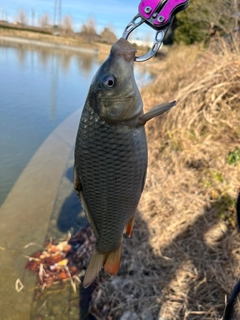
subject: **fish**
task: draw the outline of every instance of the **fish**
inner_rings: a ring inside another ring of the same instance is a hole
[[[80,199],[84,211],[96,237],[96,243],[85,274],[83,284],[84,288],[88,287],[94,280],[102,268],[112,276],[117,273],[120,265],[122,250],[122,241],[124,232],[130,237],[133,227],[135,213],[145,184],[148,161],[148,152],[146,135],[144,126],[147,121],[167,111],[176,105],[175,101],[155,106],[148,112],[144,113],[142,99],[134,77],[133,67],[136,50],[127,40],[120,38],[112,47],[108,58],[99,68],[92,81],[81,116],[76,138],[74,157],[74,187]]]

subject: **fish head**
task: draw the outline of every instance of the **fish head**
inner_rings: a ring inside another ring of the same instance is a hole
[[[91,100],[91,105],[94,110],[99,116],[101,118],[110,123],[120,123],[134,119],[137,119],[143,112],[143,105],[141,96],[134,77],[133,67],[136,50],[127,40],[121,38],[112,46],[109,57],[107,59],[101,66],[95,76],[92,82],[90,92]]]

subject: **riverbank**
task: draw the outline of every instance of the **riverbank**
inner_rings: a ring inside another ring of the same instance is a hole
[[[109,52],[111,46],[109,44],[97,43],[96,42],[90,43],[85,42],[83,39],[77,36],[72,37],[62,36],[57,36],[48,34],[44,34],[36,32],[32,32],[23,30],[0,29],[0,42],[8,42],[26,46],[40,46],[49,48],[66,50],[90,54],[94,54],[98,53],[101,56],[107,55]]]
[[[28,39],[10,36],[0,36],[0,44],[13,43],[26,46],[37,46],[53,49],[57,49],[81,53],[92,54],[96,54],[98,53],[98,49],[97,47],[93,48],[88,48],[66,45],[52,42],[48,42],[37,40]]]

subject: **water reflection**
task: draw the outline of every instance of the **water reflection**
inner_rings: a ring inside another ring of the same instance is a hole
[[[42,47],[32,49],[30,48],[27,49],[21,45],[12,45],[12,48],[15,52],[18,63],[21,67],[28,67],[28,59],[32,60],[31,61],[31,67],[35,69],[36,65],[37,65],[45,70],[51,65],[53,56],[57,61],[61,69],[68,73],[72,63],[73,64],[77,64],[80,72],[82,73],[84,71],[86,75],[91,71],[94,61],[96,62],[97,58],[87,54],[75,54],[70,51],[59,50],[46,48]],[[1,47],[1,51],[3,52],[5,48],[5,51],[8,52],[10,47],[5,47]]]
[[[0,78],[5,80],[1,82],[0,93],[0,106],[1,110],[0,125],[0,148],[1,152],[0,163],[0,205],[2,204],[8,193],[22,171],[32,156],[41,144],[52,131],[65,119],[71,114],[83,106],[91,80],[100,63],[94,56],[83,54],[78,54],[57,50],[52,50],[45,48],[25,48],[21,45],[10,44],[0,46],[0,60],[1,64],[0,73]]]
[[[27,52],[24,48],[20,47],[19,50],[16,51],[16,55],[20,66],[21,65],[23,67],[25,67],[27,58]]]
[[[59,65],[58,61],[55,56],[52,56],[51,67],[52,76],[51,85],[51,102],[50,117],[53,122],[56,118],[57,110],[57,95],[58,85]]]
[[[83,74],[88,74],[89,70],[91,70],[92,66],[92,59],[88,56],[84,56],[84,58],[82,59],[77,58],[78,62],[77,60],[79,71],[85,73]]]
[[[59,62],[61,66],[65,73],[66,75],[69,69],[71,60],[74,57],[71,54],[67,53],[63,55],[62,54],[59,60]]]

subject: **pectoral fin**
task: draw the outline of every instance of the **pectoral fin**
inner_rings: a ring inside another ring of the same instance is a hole
[[[176,105],[176,101],[172,101],[174,102],[160,104],[160,105],[155,106],[149,111],[141,116],[140,116],[138,124],[140,125],[144,125],[145,123],[151,119],[164,113],[174,106]]]

